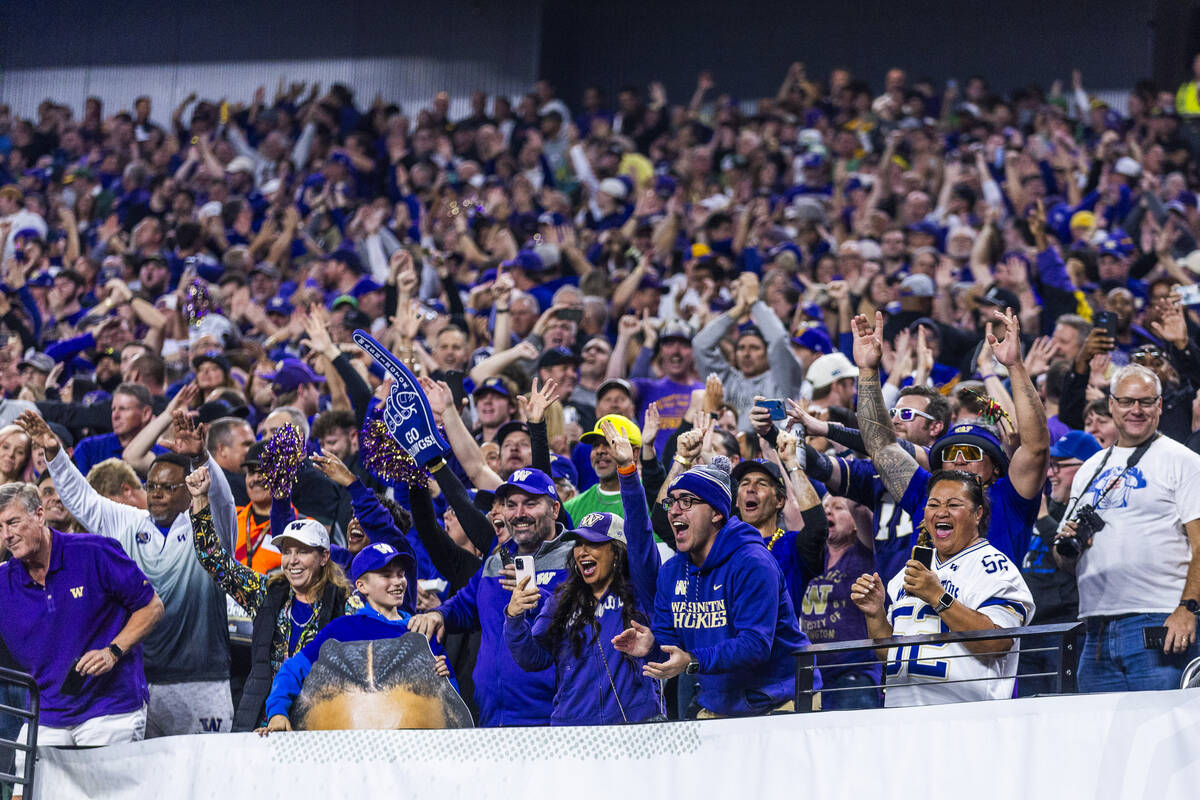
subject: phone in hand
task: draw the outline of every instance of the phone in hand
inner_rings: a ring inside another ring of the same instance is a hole
[[[911,558],[923,564],[928,569],[932,569],[934,551],[933,547],[925,545],[917,545],[912,548]]]
[[[559,310],[555,315],[557,319],[565,321],[577,323],[581,321],[583,312],[581,308],[565,308]]]
[[[1113,312],[1103,311],[1097,313],[1095,317],[1095,327],[1104,330],[1106,335],[1111,338],[1116,338],[1117,317]]]
[[[1142,629],[1145,650],[1163,650],[1167,631],[1166,626],[1151,626]]]
[[[1176,285],[1173,290],[1175,294],[1179,297],[1183,305],[1188,306],[1195,306],[1200,305],[1200,285]]]
[[[503,567],[513,565],[515,560],[513,554],[507,548],[501,547],[499,549],[500,559]]]
[[[783,399],[765,399],[757,402],[756,406],[768,409],[771,420],[783,420],[787,418],[787,415]]]
[[[516,572],[516,583],[518,588],[526,577],[530,578],[529,582],[525,588],[536,588],[536,571],[533,556],[517,556],[514,561]]]
[[[60,694],[71,696],[79,694],[82,690],[85,678],[82,674],[77,671],[78,657],[72,663],[64,680],[60,688]]]

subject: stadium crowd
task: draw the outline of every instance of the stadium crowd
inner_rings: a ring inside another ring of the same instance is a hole
[[[792,708],[796,653],[809,644],[1084,620],[1081,691],[1173,688],[1194,656],[1200,596],[1200,316],[1200,101],[1195,80],[1174,91],[1139,82],[1120,111],[1088,93],[1082,78],[1000,94],[980,76],[944,88],[893,68],[878,87],[842,68],[818,80],[794,63],[775,94],[747,111],[702,73],[688,102],[672,102],[661,84],[586,93],[572,109],[544,79],[518,99],[473,93],[468,116],[451,120],[446,93],[419,109],[359,100],[347,85],[259,88],[248,104],[188,97],[164,119],[146,96],[117,111],[89,97],[80,110],[48,99],[29,120],[0,105],[0,391],[0,632],[6,659],[40,684],[42,744],[96,744],[178,733],[290,729],[296,720],[365,719],[300,694],[328,643],[426,635],[429,680],[453,679],[478,725],[594,724],[768,713]],[[1048,676],[1016,679],[1020,643],[1007,640],[823,656],[816,682],[825,709],[999,698],[1052,690]],[[350,337],[367,330],[413,370],[451,450],[427,471],[396,457],[381,428],[392,380]],[[230,680],[229,614],[253,620],[248,670]],[[282,469],[279,450],[297,436],[305,461]],[[1029,653],[1022,672],[1057,671],[1045,653]]]

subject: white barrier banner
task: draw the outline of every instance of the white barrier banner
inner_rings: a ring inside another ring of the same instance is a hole
[[[42,750],[36,772],[37,799],[185,798],[370,797],[458,800],[560,797],[572,800],[633,800],[637,798],[802,798],[901,797],[1018,800],[1025,798],[1197,798],[1200,791],[1200,690],[1056,697],[901,709],[786,715],[764,718],[607,727],[432,731],[354,731],[275,734],[264,740],[252,734],[193,735],[90,750]]]

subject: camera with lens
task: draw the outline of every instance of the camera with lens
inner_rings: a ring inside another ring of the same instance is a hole
[[[1076,559],[1081,555],[1084,549],[1090,546],[1095,533],[1104,528],[1106,523],[1098,514],[1094,506],[1089,504],[1080,507],[1075,515],[1076,533],[1074,537],[1067,537],[1059,538],[1055,543],[1056,550],[1063,558]]]

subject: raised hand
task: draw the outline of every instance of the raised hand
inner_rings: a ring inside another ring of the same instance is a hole
[[[452,391],[445,382],[435,381],[427,376],[418,376],[418,382],[425,394],[433,413],[440,417],[448,410],[455,410]]]
[[[357,479],[340,459],[335,456],[329,456],[322,453],[309,456],[310,461],[333,482],[343,487],[348,487]]]
[[[57,454],[61,446],[59,440],[42,417],[34,411],[25,411],[16,419],[16,424],[22,428],[36,447],[40,447],[44,450],[46,461],[51,461]]]
[[[197,425],[187,410],[182,408],[172,411],[173,433],[172,449],[177,453],[195,458],[200,456],[204,451],[206,425]]]
[[[206,465],[197,469],[186,476],[185,481],[187,487],[190,494],[193,498],[207,497],[211,484],[211,477],[208,466]]]
[[[989,331],[987,335],[987,341],[996,359],[1007,368],[1011,368],[1021,363],[1020,331],[1019,318],[1009,309],[1003,314],[993,311],[993,321],[1003,325],[1005,333],[1003,340],[998,340],[992,332],[992,325],[989,325]]]
[[[311,349],[320,354],[324,355],[332,361],[340,354],[329,333],[329,316],[323,307],[314,306],[303,318],[303,326]]]
[[[531,578],[527,576],[513,589],[512,594],[505,610],[505,614],[510,617],[517,617],[537,606],[540,598],[540,593],[536,585],[530,586]]]
[[[1034,341],[1025,357],[1025,363],[1026,371],[1032,376],[1037,376],[1047,371],[1056,351],[1056,346],[1050,337],[1043,336]]]
[[[883,355],[883,315],[877,310],[873,326],[865,315],[858,315],[852,320],[851,327],[853,335],[853,352],[855,364],[861,369],[878,369]]]
[[[1178,349],[1183,350],[1187,348],[1188,340],[1188,331],[1180,300],[1176,297],[1168,300],[1161,306],[1161,313],[1159,319],[1150,322],[1150,327],[1156,335],[1173,345]]]
[[[711,373],[706,377],[705,388],[705,392],[704,411],[710,414],[716,413],[719,408],[724,402],[724,390],[723,383],[718,374]]]
[[[634,463],[634,453],[632,445],[627,435],[617,429],[610,420],[604,420],[601,424],[601,430],[607,441],[614,459],[619,467],[626,467]]]
[[[660,428],[660,414],[658,409],[657,402],[652,402],[647,406],[644,417],[644,422],[641,431],[643,446],[648,445],[652,447]]]
[[[754,404],[751,408],[749,414],[749,418],[752,427],[757,434],[761,436],[766,435],[774,424],[770,416],[770,410],[757,404],[766,398],[756,395],[753,399]]]
[[[540,423],[544,421],[546,409],[557,399],[558,383],[552,379],[539,388],[538,378],[533,378],[531,390],[528,396],[522,395],[518,397],[519,404],[527,422],[532,423]]]
[[[686,431],[677,438],[677,456],[693,463],[699,455],[706,435],[711,428],[711,422],[705,422],[702,426]]]

